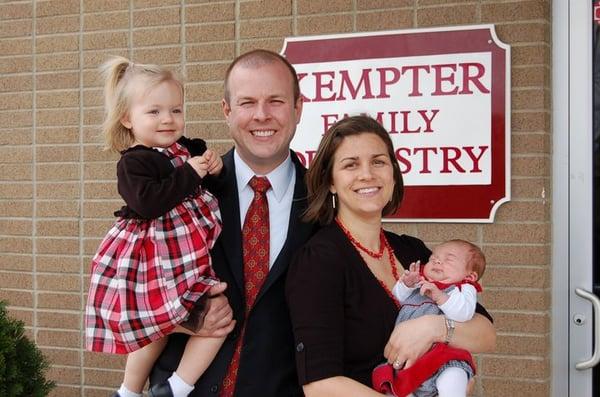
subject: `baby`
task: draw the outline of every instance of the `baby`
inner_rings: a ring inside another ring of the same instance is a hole
[[[428,263],[421,267],[419,262],[411,264],[394,287],[392,292],[402,305],[396,323],[429,314],[445,314],[448,332],[445,344],[437,344],[410,368],[398,371],[401,363],[394,363],[394,369],[388,364],[378,366],[373,372],[373,385],[376,390],[396,396],[405,396],[411,393],[418,397],[431,396],[465,396],[469,380],[474,374],[474,366],[471,355],[465,350],[452,348],[447,345],[452,335],[455,321],[462,322],[470,320],[473,316],[477,301],[477,292],[482,291],[478,281],[483,274],[486,264],[484,254],[475,244],[462,240],[451,240],[434,247]]]

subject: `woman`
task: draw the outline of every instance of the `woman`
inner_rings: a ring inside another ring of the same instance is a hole
[[[305,215],[306,220],[319,222],[324,226],[297,254],[289,269],[286,292],[296,341],[296,359],[299,379],[307,396],[380,396],[371,388],[371,372],[384,358],[396,368],[409,367],[436,342],[449,342],[452,346],[476,352],[493,350],[495,343],[495,331],[490,321],[478,313],[471,321],[455,325],[457,330],[447,330],[444,316],[430,315],[403,322],[394,328],[399,305],[390,291],[401,273],[411,263],[419,260],[425,263],[430,255],[429,249],[418,239],[404,235],[399,236],[382,230],[382,216],[394,213],[402,200],[403,184],[392,143],[386,130],[371,117],[355,116],[338,121],[325,135],[307,175],[309,206]],[[482,307],[478,311],[487,314]]]

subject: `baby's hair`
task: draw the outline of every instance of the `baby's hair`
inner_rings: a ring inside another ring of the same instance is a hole
[[[131,99],[134,94],[144,94],[145,92],[138,93],[134,90],[135,86],[134,82],[144,82],[143,90],[149,90],[166,81],[171,81],[177,84],[181,89],[183,99],[183,85],[180,77],[173,72],[155,64],[137,64],[123,57],[114,56],[100,66],[100,71],[104,79],[105,112],[106,116],[102,128],[103,135],[105,140],[105,149],[120,152],[130,147],[135,142],[132,132],[121,123],[122,118],[128,113],[131,103]]]
[[[455,239],[444,242],[449,243],[459,244],[467,248],[469,256],[467,262],[467,268],[472,271],[476,272],[478,276],[478,279],[481,279],[485,270],[486,264],[486,260],[485,256],[480,248],[476,245],[468,241],[460,239]]]

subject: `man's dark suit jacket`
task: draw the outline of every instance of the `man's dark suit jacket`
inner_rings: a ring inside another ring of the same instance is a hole
[[[307,193],[304,181],[305,169],[293,152],[291,156],[296,170],[296,178],[290,218],[286,241],[267,278],[248,317],[235,392],[236,397],[273,397],[302,396],[302,391],[299,385],[296,371],[292,328],[284,293],[284,284],[289,263],[294,252],[308,240],[315,230],[315,226],[299,221],[307,205]],[[223,222],[223,231],[211,253],[214,268],[218,277],[229,285],[225,293],[233,310],[237,324],[224,343],[217,356],[198,382],[190,396],[215,396],[219,394],[228,365],[232,358],[244,319],[245,309],[241,230],[238,193],[235,172],[233,149],[223,156],[224,167],[220,185],[210,190],[218,198]],[[181,357],[187,337],[181,334],[172,334],[168,344],[153,369],[150,380],[152,385],[167,379],[176,368]]]

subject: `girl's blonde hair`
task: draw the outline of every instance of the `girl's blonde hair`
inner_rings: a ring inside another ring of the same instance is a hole
[[[131,105],[131,99],[134,94],[143,94],[147,91],[166,81],[172,81],[180,87],[183,99],[183,85],[179,76],[173,72],[158,65],[150,64],[136,64],[123,57],[114,56],[100,66],[100,71],[104,79],[104,91],[106,116],[102,127],[102,131],[105,141],[105,149],[120,152],[130,147],[134,142],[133,133],[120,122],[127,113]],[[138,82],[143,83],[144,92],[136,92],[136,86]]]

